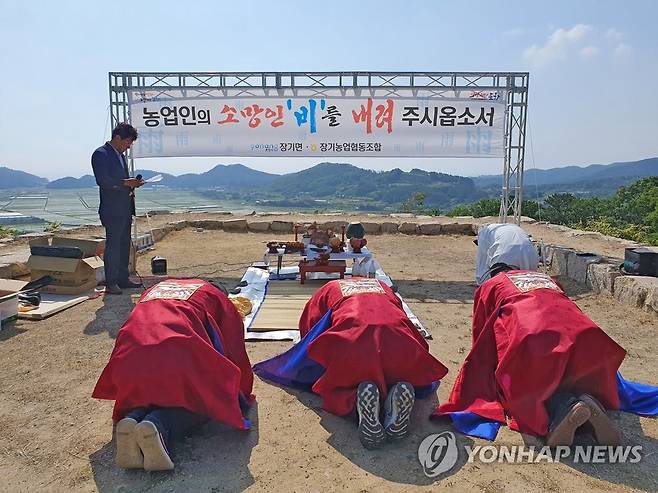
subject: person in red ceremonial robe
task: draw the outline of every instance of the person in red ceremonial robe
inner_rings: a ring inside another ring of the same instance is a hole
[[[616,376],[619,367],[625,356],[625,350],[587,317],[550,276],[535,271],[503,270],[482,284],[475,293],[472,333],[472,348],[457,377],[448,401],[438,407],[433,416],[451,415],[457,428],[468,433],[469,423],[462,429],[469,413],[500,424],[508,422],[511,428],[523,433],[545,437],[549,446],[570,445],[578,428],[587,422],[592,425],[597,439],[601,445],[618,445],[621,439],[620,432],[606,414],[604,409],[618,409],[620,404]]]
[[[254,399],[252,393],[253,375],[245,347],[242,319],[227,295],[217,286],[202,280],[167,280],[155,285],[144,293],[118,334],[112,354],[93,391],[93,398],[115,400],[113,416],[116,426],[116,464],[124,468],[143,468],[150,471],[173,469],[174,465],[168,451],[172,442],[209,419],[216,420],[238,429],[250,429],[250,422],[242,416]]]
[[[433,417],[449,415],[457,429],[471,435],[494,439],[501,424],[508,423],[513,430],[546,438],[548,446],[570,445],[578,428],[587,423],[593,430],[597,441],[603,445],[618,445],[622,435],[606,414],[606,409],[619,409],[622,399],[626,410],[651,413],[655,397],[647,398],[654,391],[646,387],[630,395],[628,391],[636,384],[624,381],[617,371],[625,356],[625,350],[585,315],[549,275],[530,270],[518,270],[520,265],[536,262],[535,250],[528,236],[517,225],[499,224],[482,228],[478,240],[478,270],[487,275],[478,274],[478,279],[486,279],[475,292],[472,331],[472,348],[457,377],[448,401],[437,407]],[[645,399],[632,399],[644,395]]]
[[[311,390],[322,397],[324,409],[337,415],[348,415],[356,409],[360,441],[367,448],[379,447],[387,438],[394,440],[403,438],[408,432],[410,414],[416,398],[431,394],[448,370],[429,353],[429,346],[405,313],[401,300],[387,285],[376,279],[354,278],[330,281],[318,290],[307,303],[299,321],[301,340],[287,352],[253,366],[255,373],[263,378],[285,385]],[[385,409],[382,418],[379,411],[382,403]]]

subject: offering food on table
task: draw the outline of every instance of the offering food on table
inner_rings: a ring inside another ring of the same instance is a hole
[[[243,296],[238,296],[236,297],[231,297],[230,299],[241,316],[243,318],[251,312],[253,306],[251,300]]]
[[[336,253],[343,252],[342,243],[341,239],[337,237],[334,237],[329,240],[329,244],[331,247],[333,253]]]
[[[327,265],[329,262],[330,257],[330,253],[319,253],[319,254],[316,260],[317,265]]]
[[[268,252],[272,254],[278,254],[277,248],[285,248],[285,253],[290,253],[303,252],[305,249],[304,243],[297,241],[276,241],[274,240],[267,243]]]
[[[277,241],[271,241],[266,244],[266,245],[268,249],[268,253],[275,254],[277,253],[277,248],[281,247],[281,242]]]
[[[353,253],[361,253],[361,249],[367,244],[367,240],[364,238],[358,238],[352,237],[350,240],[350,245],[352,249]]]
[[[318,231],[317,223],[315,222],[314,222],[308,226],[307,229],[307,234],[311,235],[311,236],[317,231]]]
[[[326,231],[321,230],[317,230],[316,232],[311,235],[310,243],[318,247],[323,247],[328,245],[330,237]]]
[[[303,242],[295,241],[285,242],[286,253],[302,252],[305,250],[305,246]]]

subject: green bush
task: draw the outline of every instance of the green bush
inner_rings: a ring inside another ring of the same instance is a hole
[[[19,235],[19,231],[15,229],[0,225],[0,238],[11,238],[15,237]]]
[[[53,233],[57,232],[61,228],[62,224],[61,222],[48,222],[44,229],[45,232]]]
[[[626,187],[620,187],[613,197],[607,198],[581,198],[569,193],[556,193],[546,196],[542,202],[528,200],[523,202],[522,215],[531,217],[535,219],[585,230],[595,231],[608,235],[652,245],[658,245],[658,177],[649,177],[638,181]],[[499,215],[499,199],[483,199],[469,205],[461,205],[454,208],[447,214],[451,216],[470,215],[477,217]]]

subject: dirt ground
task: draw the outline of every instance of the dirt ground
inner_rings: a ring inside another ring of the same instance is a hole
[[[103,492],[166,491],[204,492],[231,491],[371,491],[444,490],[497,492],[560,491],[658,491],[658,421],[622,413],[612,413],[623,430],[626,443],[643,446],[643,460],[638,464],[578,464],[573,462],[529,464],[466,463],[464,455],[454,469],[435,480],[425,476],[417,459],[418,446],[425,436],[452,428],[449,424],[427,420],[438,401],[446,400],[461,363],[469,350],[475,250],[471,237],[455,236],[423,237],[386,235],[369,237],[369,246],[387,273],[394,279],[408,304],[432,334],[431,352],[451,370],[434,396],[416,403],[410,435],[404,442],[368,452],[359,443],[354,422],[322,411],[319,397],[278,387],[256,379],[254,389],[258,402],[248,415],[254,426],[250,432],[234,431],[213,422],[174,448],[175,471],[167,474],[120,470],[115,467],[110,402],[90,399],[91,391],[112,350],[117,333],[139,293],[91,300],[41,322],[20,321],[0,332],[0,491],[99,491]],[[275,238],[270,234],[235,234],[218,231],[196,232],[188,229],[168,235],[157,247],[157,253],[168,258],[170,275],[214,277],[233,286],[251,262],[262,259],[265,241]],[[658,316],[622,305],[607,296],[590,294],[583,287],[561,279],[581,308],[629,352],[621,370],[627,378],[658,386]],[[290,348],[290,342],[251,342],[246,344],[253,364]],[[539,444],[536,440],[502,428],[495,444]],[[566,238],[560,243],[589,251],[598,247],[616,251],[617,247],[582,238]],[[486,445],[491,443],[457,434],[458,445]],[[558,238],[557,232],[535,229],[532,235],[545,234],[548,242]],[[139,272],[148,273],[148,255],[139,258]]]

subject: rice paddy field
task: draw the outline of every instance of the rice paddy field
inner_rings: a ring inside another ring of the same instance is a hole
[[[0,224],[17,229],[22,232],[33,232],[42,231],[54,222],[64,228],[87,224],[99,224],[98,212],[99,196],[97,187],[66,190],[31,190],[22,192],[10,191],[0,195]],[[140,190],[136,197],[137,214],[152,211],[201,211],[216,212],[221,210],[237,213],[244,213],[252,210],[247,204],[233,201],[211,199],[198,192],[151,187]],[[13,213],[19,213],[25,218],[17,217]]]

